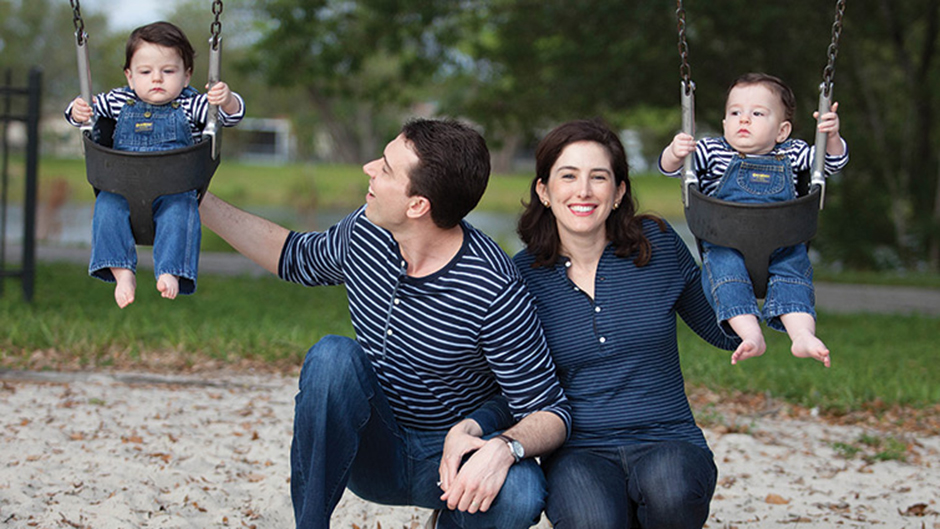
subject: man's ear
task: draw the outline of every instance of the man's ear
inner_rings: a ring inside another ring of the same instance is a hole
[[[423,196],[419,195],[410,196],[409,198],[408,208],[406,213],[409,218],[414,219],[418,219],[425,215],[430,216],[431,210],[431,205],[430,200]]]

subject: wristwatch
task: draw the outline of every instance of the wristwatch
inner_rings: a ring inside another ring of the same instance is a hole
[[[500,434],[495,437],[506,442],[515,461],[516,464],[525,457],[525,452],[524,448],[522,444],[516,440],[508,436]]]

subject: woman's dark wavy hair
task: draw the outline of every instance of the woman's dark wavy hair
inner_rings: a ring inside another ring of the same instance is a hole
[[[534,257],[533,267],[554,266],[560,257],[561,244],[554,215],[550,207],[544,207],[536,190],[538,181],[548,185],[551,169],[565,148],[572,143],[587,141],[599,144],[608,152],[617,187],[624,182],[626,190],[618,208],[611,211],[606,222],[606,234],[615,247],[615,255],[622,257],[634,256],[633,260],[636,266],[644,266],[649,262],[652,250],[650,242],[643,233],[643,219],[654,220],[662,230],[665,226],[662,220],[652,215],[636,215],[637,205],[632,193],[627,160],[624,148],[618,136],[600,119],[569,121],[550,131],[539,143],[536,152],[536,174],[530,185],[529,202],[522,201],[525,209],[518,223],[517,232],[528,250]]]

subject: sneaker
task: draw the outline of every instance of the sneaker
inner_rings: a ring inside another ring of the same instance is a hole
[[[425,529],[436,529],[438,519],[440,515],[440,510],[435,509],[432,512],[430,517],[426,523]]]

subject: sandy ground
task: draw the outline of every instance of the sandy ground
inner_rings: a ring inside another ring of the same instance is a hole
[[[0,526],[14,528],[198,528],[221,527],[288,528],[294,523],[289,498],[289,456],[294,378],[276,375],[254,376],[223,374],[179,376],[91,373],[76,374],[0,372]],[[831,527],[940,528],[940,436],[883,432],[856,426],[835,425],[806,413],[799,419],[759,413],[710,418],[706,432],[721,470],[708,528],[778,527],[825,528]],[[421,529],[428,513],[425,509],[371,505],[347,493],[333,517],[333,528]],[[877,459],[889,440],[902,448],[906,461]],[[540,528],[550,527],[543,517]]]

